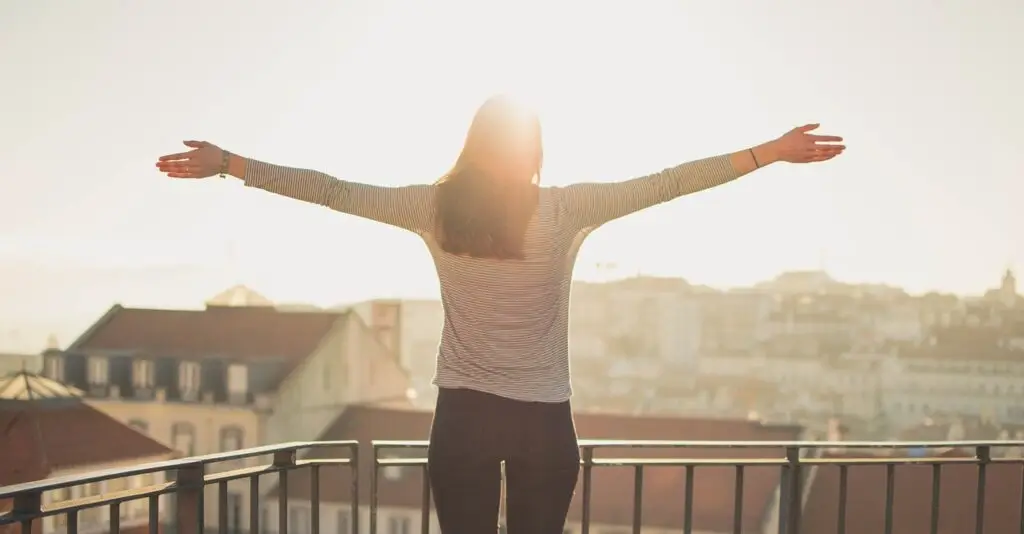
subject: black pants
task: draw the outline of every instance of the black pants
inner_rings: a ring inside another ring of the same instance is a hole
[[[428,456],[428,469],[433,498],[442,534],[493,534],[497,531],[501,486],[500,462],[505,461],[507,534],[561,534],[579,473],[579,450],[569,402],[553,404],[516,401],[472,390],[442,388],[439,393],[431,432]]]

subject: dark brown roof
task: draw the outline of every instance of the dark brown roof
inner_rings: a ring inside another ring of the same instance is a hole
[[[167,447],[127,426],[76,398],[53,398],[31,401],[3,401],[0,405],[0,446],[4,461],[0,463],[0,485],[16,484],[45,478],[55,470],[86,467],[168,455],[173,452]]]
[[[848,469],[846,521],[845,534],[876,534],[884,532],[886,469],[884,465],[858,465]],[[900,534],[929,534],[931,517],[932,466],[903,464],[896,467],[893,512],[893,532]],[[978,468],[974,465],[947,465],[942,468],[937,534],[974,534],[978,476]],[[984,509],[985,526],[983,534],[1006,534],[1019,531],[1021,523],[1021,464],[998,463],[987,466]],[[838,466],[826,465],[820,467],[809,488],[808,499],[804,507],[801,531],[810,534],[838,534],[838,500],[840,481]],[[961,453],[950,452],[942,456],[965,456]]]
[[[92,327],[69,347],[68,351],[140,351],[162,356],[209,356],[238,359],[301,359],[310,355],[345,314],[334,312],[288,312],[260,306],[238,307],[210,306],[203,310],[174,310],[126,308],[116,305]]]
[[[588,414],[580,413],[575,416],[578,435],[583,439],[743,440],[756,441],[794,440],[800,438],[801,428],[789,426],[768,426],[742,420],[718,420]],[[371,440],[419,440],[428,438],[431,419],[430,412],[381,409],[368,406],[354,406],[346,410],[319,439],[329,440],[353,439],[359,441],[363,451],[360,476],[362,481],[361,503],[369,502],[369,480],[372,475],[370,444]],[[702,531],[732,531],[735,470],[729,467],[704,467],[696,469],[693,522],[694,529]],[[644,480],[644,525],[677,528],[682,527],[685,468],[658,467],[646,469]],[[592,520],[598,523],[628,525],[632,517],[632,468],[599,468],[594,470],[592,493]],[[743,532],[759,532],[779,479],[779,469],[771,467],[747,467],[744,479]],[[602,450],[597,457],[627,457],[750,458],[783,457],[782,450],[767,448],[761,449],[712,450],[708,449],[666,450]],[[380,505],[385,506],[420,507],[422,491],[422,472],[417,468],[404,468],[403,476],[397,482],[379,477]],[[339,469],[322,470],[320,498],[329,502],[349,502],[350,494],[348,475]],[[308,473],[300,471],[292,477],[289,492],[296,499],[310,498]],[[569,520],[578,521],[581,516],[581,485],[578,488]],[[330,457],[340,455],[342,451],[318,450],[313,457]],[[422,457],[423,451],[416,451],[413,457]]]

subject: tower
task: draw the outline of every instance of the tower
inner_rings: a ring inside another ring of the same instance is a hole
[[[1013,305],[1017,299],[1017,293],[1016,278],[1011,268],[1006,268],[999,291],[999,298],[1006,306],[1013,306]]]

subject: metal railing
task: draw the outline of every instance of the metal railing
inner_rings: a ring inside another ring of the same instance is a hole
[[[733,467],[734,473],[731,534],[748,532],[743,523],[744,483],[748,468],[776,467],[779,471],[773,519],[766,518],[756,532],[770,532],[777,529],[778,534],[800,534],[801,516],[806,500],[804,490],[811,470],[822,467],[837,468],[839,480],[835,533],[845,534],[848,526],[847,499],[851,468],[874,465],[885,467],[885,501],[883,534],[894,534],[895,485],[898,465],[931,466],[931,503],[928,512],[928,533],[936,534],[940,531],[940,502],[943,468],[952,465],[976,465],[974,534],[985,534],[985,512],[987,473],[993,465],[1017,464],[1022,468],[1018,485],[1021,489],[1018,526],[1012,531],[1024,534],[1024,458],[993,458],[993,449],[1022,448],[1023,441],[882,442],[766,442],[708,441],[641,441],[581,440],[581,480],[577,490],[581,501],[580,534],[591,534],[593,475],[596,468],[633,467],[631,532],[640,534],[644,524],[644,474],[649,469],[672,467],[684,469],[684,487],[679,506],[684,534],[698,531],[694,524],[694,485],[697,468]],[[417,466],[422,468],[421,534],[430,534],[430,488],[426,474],[427,458],[381,458],[385,451],[398,449],[427,451],[427,441],[374,441],[373,446],[374,473],[370,481],[370,533],[377,534],[379,469],[396,466]],[[667,449],[734,450],[740,449],[779,450],[779,457],[709,458],[663,457],[649,458],[597,457],[598,451]],[[952,457],[940,454],[949,450],[972,451],[970,455]],[[923,449],[939,452],[933,456],[912,454]],[[880,451],[894,452],[907,451],[905,457],[892,454],[878,455]],[[825,451],[842,452],[831,457],[823,457]]]
[[[139,465],[127,468],[111,469],[8,486],[0,487],[0,503],[9,499],[8,511],[0,513],[0,533],[12,525],[19,525],[23,534],[43,531],[36,526],[49,516],[65,517],[65,525],[60,529],[69,534],[77,534],[81,531],[120,533],[122,529],[122,506],[129,502],[146,499],[148,514],[145,526],[150,534],[171,532],[194,534],[206,532],[205,491],[208,486],[217,486],[217,532],[221,534],[236,534],[238,530],[230,528],[228,520],[228,482],[248,479],[249,497],[248,532],[272,532],[268,525],[261,525],[260,477],[276,475],[278,510],[277,532],[286,533],[288,529],[288,492],[289,473],[299,469],[309,469],[313,530],[317,530],[321,468],[340,467],[349,469],[352,494],[351,510],[359,510],[358,443],[354,441],[320,441],[287,443]],[[144,487],[45,504],[43,496],[47,492],[154,473],[166,473],[166,481]],[[108,508],[108,521],[79,529],[79,511]],[[338,448],[347,452],[346,457],[337,458],[299,459],[299,453],[306,449]],[[269,457],[268,464],[210,473],[210,468],[245,459]],[[172,510],[161,510],[161,496],[173,496]],[[351,532],[359,532],[359,513],[351,513]]]
[[[248,479],[249,516],[246,531],[252,533],[301,534],[321,532],[321,468],[338,467],[347,473],[348,502],[331,501],[347,510],[347,533],[360,534],[360,507],[359,446],[353,441],[291,443],[87,473],[0,488],[0,511],[5,500],[11,504],[0,515],[0,532],[37,532],[45,517],[64,517],[64,525],[51,530],[76,534],[80,532],[120,532],[130,527],[122,522],[125,502],[147,500],[149,514],[143,526],[151,533],[172,532],[187,534],[206,532],[206,487],[217,486],[215,533],[237,534],[228,522],[228,482]],[[694,497],[699,471],[712,468],[731,470],[732,526],[725,530],[740,534],[751,531],[744,523],[744,487],[753,484],[753,470],[777,470],[768,510],[760,511],[757,532],[799,533],[807,496],[806,488],[820,469],[837,469],[838,494],[830,497],[836,504],[834,532],[845,534],[851,521],[848,494],[852,471],[872,466],[884,469],[884,518],[879,534],[893,534],[898,465],[931,466],[931,487],[930,510],[913,510],[927,517],[928,533],[940,532],[940,501],[945,467],[974,465],[975,488],[957,488],[974,493],[973,533],[991,533],[986,528],[987,479],[994,466],[1022,466],[1016,484],[1021,491],[1018,525],[1003,534],[1024,533],[1024,459],[994,457],[993,452],[1009,447],[1024,447],[1024,442],[783,442],[631,441],[581,440],[581,446],[581,475],[577,489],[579,534],[593,532],[595,470],[620,468],[632,470],[632,491],[618,487],[618,495],[632,500],[632,533],[639,534],[644,526],[644,479],[652,470],[674,468],[682,473],[682,495],[675,495],[682,531],[687,534],[706,529],[695,523]],[[426,474],[426,441],[376,441],[372,443],[372,459],[364,459],[364,468],[373,474],[369,479],[368,532],[377,534],[381,492],[381,470],[408,465],[422,470],[420,510],[421,534],[431,534],[431,492]],[[151,473],[166,473],[167,480],[144,487],[49,503],[45,503],[44,493]],[[289,522],[296,486],[289,487],[289,474],[301,469],[308,473],[308,523]],[[78,521],[81,510],[107,508],[109,519],[91,530]],[[212,466],[243,459],[269,457],[268,464],[211,473]],[[915,455],[910,452],[918,449],[971,451],[965,455]],[[260,491],[260,476],[276,477],[276,495]],[[337,457],[300,459],[300,451],[322,449],[312,456],[325,456],[325,448],[337,449]],[[265,524],[261,512],[275,500],[277,511],[275,524]],[[625,451],[638,457],[612,457]],[[174,502],[162,508],[161,497]]]

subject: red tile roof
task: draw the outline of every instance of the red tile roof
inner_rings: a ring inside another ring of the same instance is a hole
[[[55,470],[72,469],[171,455],[171,449],[127,426],[72,396],[46,396],[47,391],[56,391],[59,387],[49,387],[23,400],[21,395],[0,399],[0,450],[4,461],[0,463],[0,486],[22,483],[45,478]],[[5,377],[0,391],[14,391],[10,384],[24,382],[30,389],[50,380],[23,372]]]
[[[241,307],[209,306],[203,310],[174,310],[126,308],[116,305],[92,327],[69,347],[68,351],[141,351],[163,356],[209,356],[238,359],[303,359],[311,354],[345,314],[334,312],[287,312],[261,306]]]
[[[860,465],[848,468],[845,534],[877,534],[884,531],[886,467],[881,465]],[[929,534],[931,524],[932,466],[903,464],[895,468],[893,532],[900,534]],[[978,486],[978,468],[974,465],[947,465],[942,468],[938,527],[937,534],[975,534],[976,491]],[[1020,531],[1021,520],[1021,492],[1022,468],[1020,464],[997,463],[987,466],[984,512],[985,523],[983,534],[1007,534]],[[840,482],[838,466],[826,465],[819,468],[808,489],[809,495],[803,510],[801,532],[812,534],[838,534],[838,500]],[[963,454],[951,452],[942,456],[949,457]]]
[[[748,440],[753,441],[796,440],[802,429],[790,426],[768,426],[742,420],[718,420],[620,416],[579,413],[575,418],[580,439]],[[364,447],[360,466],[363,492],[360,502],[369,503],[369,480],[372,475],[371,455],[368,448],[372,440],[421,440],[429,435],[431,416],[430,412],[381,409],[368,406],[353,406],[346,410],[319,439],[329,440],[355,439]],[[696,469],[693,520],[694,531],[731,531],[733,522],[735,469],[728,467],[702,467]],[[685,469],[676,467],[646,468],[644,479],[644,525],[678,529],[682,526]],[[594,468],[592,492],[592,519],[595,523],[629,525],[632,517],[633,469],[629,468]],[[749,467],[745,470],[743,505],[743,532],[759,532],[779,480],[779,469],[771,467]],[[709,449],[665,450],[602,450],[596,457],[782,458],[782,450],[766,447],[761,449],[713,450]],[[421,506],[422,474],[418,468],[404,468],[405,473],[397,482],[379,477],[380,505],[385,506],[416,507]],[[347,473],[339,469],[328,469],[321,472],[320,498],[329,502],[348,502],[351,497]],[[309,499],[309,474],[299,470],[290,480],[289,493],[296,499]],[[580,521],[582,490],[580,482],[570,515],[570,521]],[[340,451],[318,450],[313,457],[329,457],[344,454]],[[422,457],[422,451],[415,451],[413,457]]]

